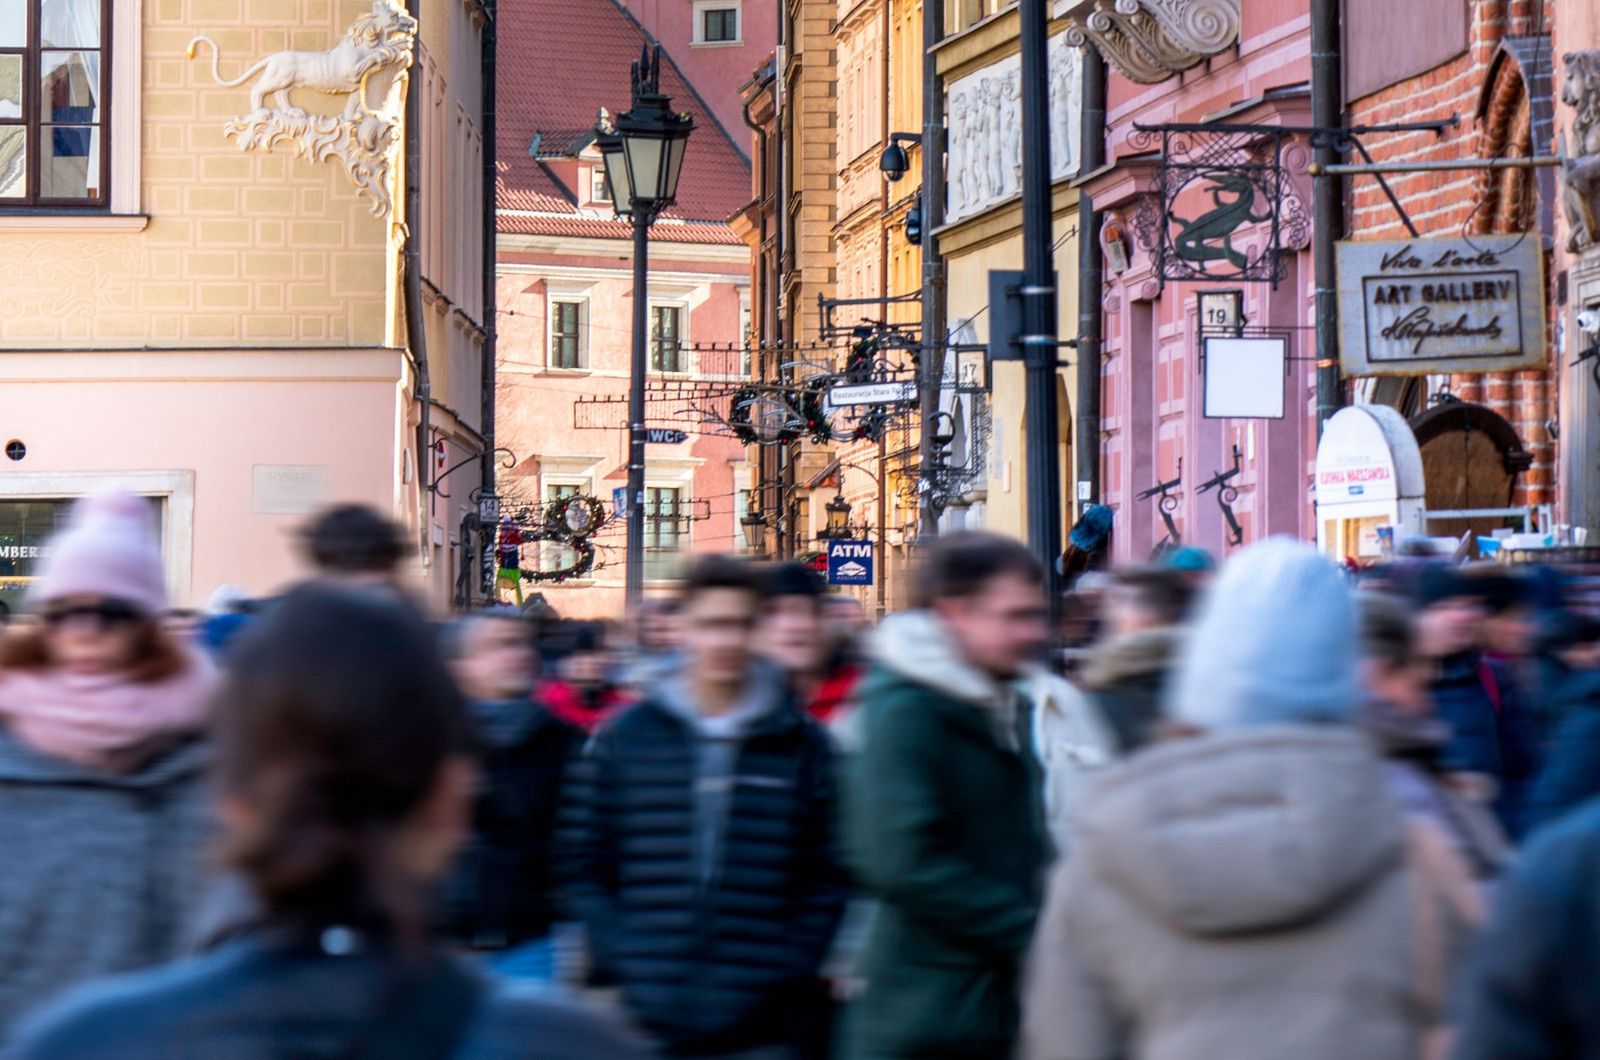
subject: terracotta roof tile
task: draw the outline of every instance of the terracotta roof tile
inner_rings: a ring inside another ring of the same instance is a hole
[[[499,6],[497,126],[499,170],[499,205],[504,209],[576,214],[578,210],[545,168],[528,154],[535,133],[543,133],[541,148],[553,148],[576,130],[592,127],[601,106],[617,113],[628,108],[631,68],[648,39],[612,0],[520,0]],[[693,115],[696,125],[687,148],[677,204],[666,216],[693,221],[723,223],[746,205],[750,197],[750,167],[712,118],[707,114],[668,58],[661,73],[662,91],[671,96],[675,108]],[[517,231],[508,217],[499,224],[502,231]],[[612,224],[573,218],[578,224]]]
[[[526,214],[501,212],[497,227],[500,233],[523,235],[549,235],[593,238],[630,239],[633,231],[628,223],[616,220],[551,213]],[[653,228],[651,234],[652,241],[665,242],[733,245],[741,242],[728,225],[713,223],[675,223],[665,219]]]

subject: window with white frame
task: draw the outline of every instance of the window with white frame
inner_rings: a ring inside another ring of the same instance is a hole
[[[575,299],[552,299],[549,303],[549,331],[550,335],[549,364],[551,368],[580,369],[586,366],[586,352],[584,348],[584,322],[586,303]]]
[[[652,371],[667,373],[677,373],[685,371],[683,352],[683,307],[678,305],[652,305],[651,310],[651,330],[650,367]]]
[[[662,580],[676,577],[681,566],[683,552],[689,546],[683,487],[648,487],[645,491],[644,526],[645,536],[645,556],[644,573],[647,580]]]
[[[612,203],[612,195],[607,178],[605,169],[603,165],[595,165],[590,168],[590,203]]]
[[[694,43],[698,45],[742,43],[741,4],[736,0],[697,0],[694,7]]]

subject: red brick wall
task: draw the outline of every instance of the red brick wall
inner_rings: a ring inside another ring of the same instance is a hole
[[[1471,12],[1469,52],[1416,77],[1353,103],[1348,120],[1356,125],[1442,120],[1455,115],[1460,121],[1441,136],[1427,132],[1363,137],[1375,161],[1431,160],[1525,154],[1530,150],[1527,99],[1514,68],[1502,71],[1482,121],[1476,113],[1497,47],[1502,38],[1547,31],[1553,14],[1550,0],[1475,0]],[[1524,231],[1536,224],[1533,182],[1525,171],[1456,170],[1443,172],[1389,175],[1389,184],[1423,237],[1455,234]],[[1509,420],[1536,461],[1520,479],[1519,502],[1542,503],[1554,499],[1554,444],[1545,425],[1554,417],[1556,369],[1541,371],[1452,377],[1451,390],[1463,400],[1481,402]],[[1347,178],[1348,236],[1355,239],[1404,239],[1408,233],[1373,176]]]

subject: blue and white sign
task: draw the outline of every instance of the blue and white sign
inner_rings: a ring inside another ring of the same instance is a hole
[[[874,572],[874,545],[871,541],[851,540],[838,540],[829,542],[828,550],[827,581],[830,585],[864,586],[873,584]]]
[[[617,517],[624,517],[628,514],[627,491],[626,487],[613,488],[613,504],[614,512]]]

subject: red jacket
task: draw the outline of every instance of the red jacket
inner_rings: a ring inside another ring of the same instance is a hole
[[[546,681],[536,690],[534,698],[542,703],[554,716],[586,733],[591,733],[605,720],[630,701],[628,694],[613,687],[605,687],[592,700],[575,684],[558,681]]]

